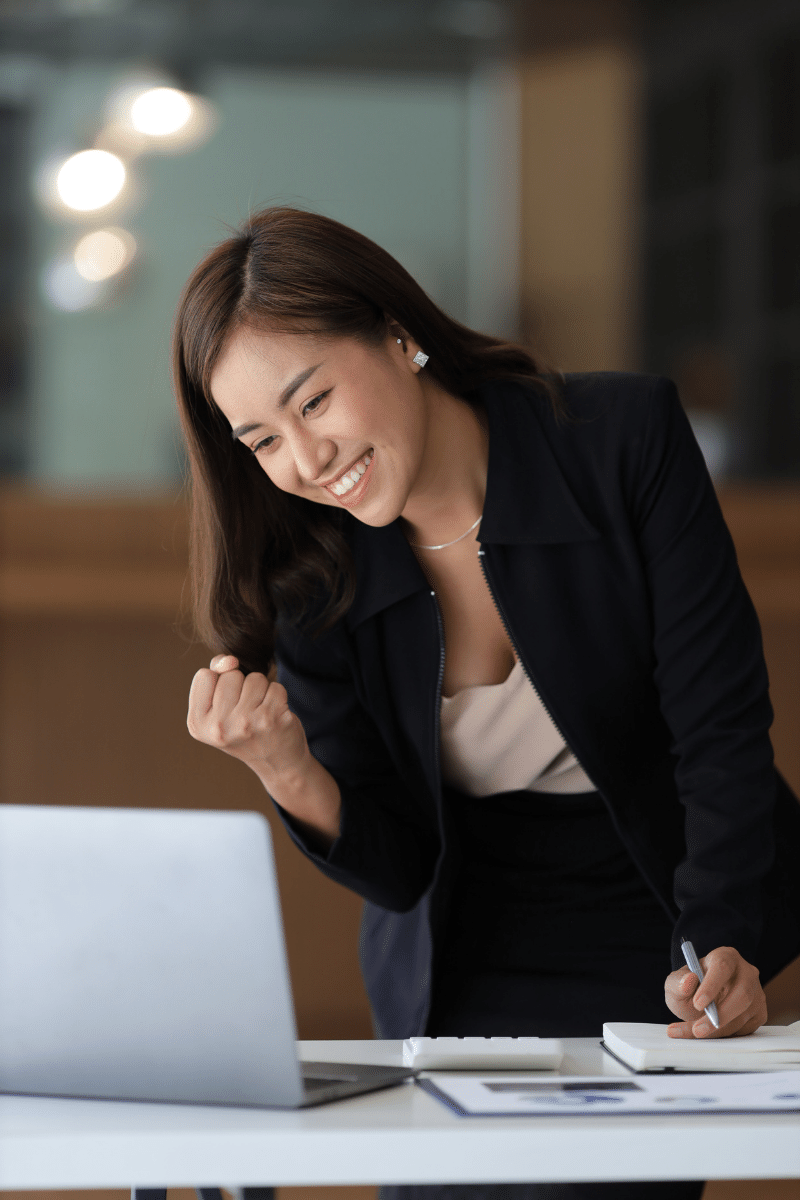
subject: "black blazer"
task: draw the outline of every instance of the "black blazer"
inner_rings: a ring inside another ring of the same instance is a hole
[[[615,827],[648,884],[674,921],[673,964],[681,965],[680,935],[691,937],[700,955],[719,945],[733,945],[768,978],[800,953],[800,806],[774,768],[769,732],[772,716],[758,621],[740,576],[732,542],[674,384],[663,378],[616,373],[566,375],[566,398],[572,420],[559,423],[537,390],[494,383],[480,392],[490,421],[487,496],[477,539],[485,576],[519,656],[550,714],[608,806]],[[348,614],[318,640],[284,618],[279,628],[278,675],[305,730],[312,753],[335,777],[342,792],[342,834],[324,856],[286,813],[280,812],[295,842],[327,875],[366,898],[360,958],[380,1037],[403,1037],[423,1033],[429,1005],[432,953],[444,919],[454,862],[439,767],[438,716],[444,652],[438,603],[397,522],[381,529],[345,516],[359,583]]]

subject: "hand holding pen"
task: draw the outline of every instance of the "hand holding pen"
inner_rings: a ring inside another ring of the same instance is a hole
[[[699,984],[704,983],[704,974],[693,945],[689,940],[681,938],[681,947],[686,963],[690,971],[697,977]],[[720,1029],[720,1024],[716,1005],[713,1000],[706,1005],[703,1000],[704,1011],[716,1031]]]
[[[682,938],[682,947],[687,966],[671,973],[666,980],[665,996],[668,1007],[681,1020],[668,1026],[668,1034],[672,1037],[693,1038],[739,1036],[752,1033],[767,1020],[766,998],[759,982],[758,970],[731,947],[719,947],[709,952],[702,960],[698,959],[690,942]]]

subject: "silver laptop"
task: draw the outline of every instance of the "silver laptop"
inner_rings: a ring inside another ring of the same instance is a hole
[[[295,1108],[389,1086],[411,1075],[409,1069],[338,1064],[300,1064],[269,825],[259,813],[0,806],[0,1093]]]

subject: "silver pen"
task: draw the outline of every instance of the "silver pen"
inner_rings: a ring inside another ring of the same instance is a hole
[[[692,943],[687,939],[681,938],[681,948],[687,965],[690,971],[696,975],[701,985],[704,978],[704,974]],[[719,1029],[719,1019],[717,1009],[713,1000],[704,1010],[705,1014],[708,1018],[715,1029]]]

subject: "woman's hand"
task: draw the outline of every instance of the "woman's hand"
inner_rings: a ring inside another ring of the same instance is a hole
[[[232,656],[218,656],[211,660],[210,669],[201,669],[195,675],[191,686],[187,724],[190,734],[198,740],[220,749],[250,766],[268,787],[273,780],[295,776],[308,769],[310,754],[301,722],[288,708],[286,689],[277,681],[269,682],[264,674],[254,673],[245,676],[238,668],[238,660]]]
[[[679,1038],[694,1038],[739,1036],[752,1033],[767,1020],[766,997],[760,985],[758,970],[731,947],[718,947],[699,960],[704,972],[704,982],[699,986],[697,976],[685,966],[671,973],[665,982],[665,997],[668,1008],[682,1020],[668,1026],[668,1036]],[[716,1031],[703,1011],[712,1001],[716,1004],[720,1025]]]
[[[311,754],[300,719],[288,708],[286,689],[280,684],[257,672],[246,676],[238,669],[238,660],[232,656],[215,656],[209,668],[197,672],[191,685],[187,723],[190,734],[198,740],[222,750],[251,767],[273,799],[300,822],[315,842],[319,851],[324,854],[340,833],[341,796],[336,781]]]

